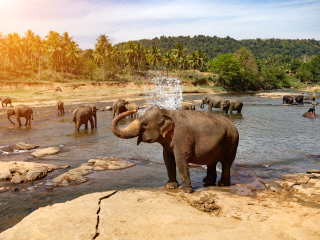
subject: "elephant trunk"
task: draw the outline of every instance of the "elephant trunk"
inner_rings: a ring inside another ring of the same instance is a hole
[[[7,119],[14,125],[15,125],[15,123],[11,121],[10,116],[12,115],[7,115]]]
[[[203,109],[204,108],[203,104],[205,103],[201,102],[200,108]]]
[[[140,129],[140,124],[138,120],[137,119],[133,121],[130,125],[123,129],[121,129],[118,127],[118,123],[121,119],[133,114],[137,112],[137,110],[132,110],[134,111],[128,111],[121,114],[114,118],[111,125],[111,129],[112,131],[117,137],[126,139],[131,138],[137,137],[139,135]]]

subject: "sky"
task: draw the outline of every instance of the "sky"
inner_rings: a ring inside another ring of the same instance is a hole
[[[231,1],[205,0],[190,1],[186,0],[156,0],[152,1],[144,0],[0,0],[0,32],[4,34],[18,32],[22,36],[29,29],[44,38],[50,30],[61,33],[68,32],[79,45],[83,49],[93,48],[97,38],[102,34],[107,35],[113,44],[130,40],[149,39],[162,36],[190,36],[199,35],[225,37],[229,36],[238,40],[244,39],[269,38],[292,39],[313,39],[320,40],[320,0],[295,0],[291,1],[285,0],[235,0]]]

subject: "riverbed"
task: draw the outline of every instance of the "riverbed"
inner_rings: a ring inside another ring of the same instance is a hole
[[[167,175],[162,156],[162,147],[156,143],[152,144],[142,143],[137,147],[136,139],[121,139],[114,136],[110,128],[112,117],[112,111],[98,111],[98,129],[84,130],[84,125],[79,132],[75,132],[71,119],[72,111],[78,105],[65,105],[66,114],[58,117],[54,106],[43,106],[34,108],[34,119],[30,130],[23,127],[19,129],[13,128],[4,115],[0,115],[0,161],[28,161],[64,165],[70,165],[70,168],[75,168],[93,158],[101,156],[122,157],[135,163],[135,167],[122,170],[97,172],[86,176],[90,180],[80,185],[56,188],[47,191],[41,184],[69,170],[56,170],[48,174],[45,178],[35,181],[14,186],[8,182],[0,181],[0,187],[18,187],[17,191],[11,191],[0,193],[0,232],[14,225],[27,215],[40,207],[67,201],[88,193],[112,190],[121,190],[131,188],[152,188],[163,187],[167,181]],[[262,179],[275,179],[284,174],[296,172],[306,172],[306,170],[319,168],[320,159],[309,155],[320,155],[318,144],[320,140],[320,136],[317,132],[320,126],[320,118],[305,118],[301,115],[308,110],[311,105],[291,106],[282,106],[282,99],[272,99],[256,97],[254,93],[227,93],[219,95],[228,98],[239,98],[245,103],[241,114],[234,113],[225,115],[235,124],[239,131],[240,139],[236,160],[231,170],[232,176],[231,181],[233,185],[242,182],[251,181],[252,177],[258,177]],[[62,150],[59,154],[38,158],[32,157],[29,151],[15,151],[13,147],[17,142],[23,142],[40,145],[41,148],[48,147],[58,147]],[[202,180],[206,173],[205,167],[191,168],[191,180],[196,191],[204,188]],[[192,101],[202,99],[203,95],[185,95],[183,100]],[[120,121],[120,126],[124,127],[133,121],[129,117]],[[207,104],[202,110],[196,102],[196,111],[208,111]],[[96,103],[99,107],[104,108],[112,103]],[[221,114],[220,109],[214,109],[214,113]],[[136,101],[137,104],[141,104],[145,101]],[[316,114],[320,110],[316,106]],[[21,119],[23,124],[25,119]],[[221,169],[220,164],[217,169]]]

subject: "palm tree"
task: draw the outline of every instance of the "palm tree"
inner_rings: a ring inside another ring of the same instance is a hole
[[[162,55],[161,57],[160,49],[157,49],[155,45],[154,44],[150,50],[149,48],[148,55],[148,60],[156,69],[156,64],[162,60]]]
[[[73,41],[72,40],[73,36],[70,37],[68,33],[69,32],[65,32],[60,36],[59,40],[61,41],[62,55],[62,61],[64,61],[66,66],[66,74],[68,70],[68,59],[66,59],[67,51],[68,46],[72,43],[76,43]]]
[[[172,48],[172,51],[175,56],[175,59],[178,59],[178,63],[180,60],[185,54],[184,52],[187,50],[184,49],[185,45],[183,44],[180,43],[182,42],[177,42],[175,47]],[[178,65],[178,77],[179,75],[180,65],[179,67]]]
[[[167,78],[168,76],[168,71],[172,62],[173,62],[173,57],[170,51],[168,51],[164,54],[164,58],[163,60],[166,66],[167,74]]]
[[[80,54],[81,50],[77,45],[75,42],[71,42],[67,47],[66,56],[67,61],[71,63],[71,64],[75,63],[73,64],[77,63],[80,57]],[[72,64],[71,66],[71,75],[72,73]]]
[[[33,49],[38,57],[39,63],[39,76],[38,80],[40,81],[41,75],[41,57],[45,51],[45,45],[43,41],[42,41],[40,36],[38,35],[37,34],[34,38],[33,42],[32,51]]]
[[[27,32],[25,32],[25,38],[27,47],[27,51],[31,53],[29,53],[30,55],[30,61],[32,65],[32,46],[31,46],[33,41],[34,41],[35,34],[31,30],[27,30]]]
[[[130,41],[125,45],[124,46],[124,53],[127,58],[127,60],[130,66],[130,71],[132,76],[133,65],[135,53],[135,46],[133,42],[131,41]]]
[[[197,52],[198,57],[197,60],[197,64],[199,67],[198,78],[199,76],[200,70],[203,66],[203,63],[207,62],[206,61],[206,53],[203,51],[199,49]]]
[[[13,34],[9,33],[6,37],[4,42],[2,43],[5,45],[6,51],[7,52],[6,55],[9,60],[11,64],[12,70],[13,72],[13,66],[15,58],[16,51],[16,47],[15,40]]]
[[[139,42],[137,42],[135,46],[135,54],[137,58],[138,66],[138,71],[140,71],[140,60],[142,59],[144,52],[144,48],[143,48],[141,43]]]
[[[198,52],[196,51],[194,52],[192,52],[189,56],[189,62],[188,60],[190,67],[194,68],[193,69],[193,79],[194,77],[194,72],[198,64]]]
[[[95,55],[101,55],[98,57],[95,58],[101,60],[102,58],[103,64],[102,63],[102,68],[103,82],[105,79],[105,53],[106,49],[110,44],[110,39],[104,34],[102,35],[100,35],[97,39],[96,38],[97,42],[95,45],[95,51],[96,49]]]
[[[61,45],[59,41],[60,35],[59,33],[52,31],[51,30],[47,36],[46,35],[48,48],[47,52],[49,59],[51,59],[52,60],[54,64],[55,74],[55,79],[56,77],[56,67],[59,61],[59,56],[62,52],[62,48],[59,46]]]
[[[182,65],[183,69],[184,72],[185,70],[188,65],[188,59],[185,54],[180,60],[179,65],[179,69]]]

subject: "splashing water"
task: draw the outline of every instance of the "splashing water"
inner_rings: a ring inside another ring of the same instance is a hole
[[[170,110],[177,110],[181,105],[183,99],[182,94],[182,86],[180,81],[176,78],[156,77],[151,80],[154,88],[150,89],[146,89],[146,101],[149,107],[144,109],[140,109],[138,112],[139,115],[143,115],[146,110],[153,106],[158,106],[158,107]]]

